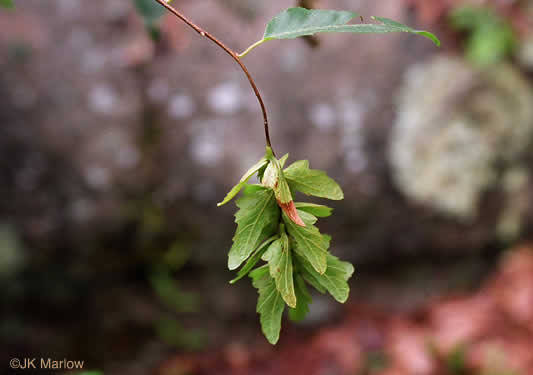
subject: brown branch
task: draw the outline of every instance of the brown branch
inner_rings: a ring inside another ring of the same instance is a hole
[[[258,89],[251,75],[246,67],[239,57],[237,53],[228,47],[215,37],[188,19],[171,5],[167,4],[165,0],[155,0],[173,14],[202,36],[209,39],[221,48],[233,58],[239,65],[246,76],[258,100],[263,115],[265,138],[267,146],[272,148],[270,139],[267,114],[265,105]]]

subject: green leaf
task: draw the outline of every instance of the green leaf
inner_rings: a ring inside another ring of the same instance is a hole
[[[273,18],[268,24],[262,39],[253,44],[239,56],[244,56],[257,46],[267,41],[275,39],[291,39],[303,36],[312,35],[316,33],[331,32],[370,33],[406,32],[420,35],[429,38],[438,46],[440,45],[439,39],[431,33],[424,31],[416,30],[397,22],[383,18],[372,17],[382,23],[378,24],[348,24],[348,22],[359,16],[352,12],[331,10],[296,8],[291,8],[282,12]]]
[[[296,253],[305,259],[318,273],[322,274],[326,271],[327,265],[327,251],[330,243],[321,235],[318,229],[313,225],[317,219],[312,215],[303,211],[299,211],[299,214],[306,226],[304,227],[298,225],[291,221],[285,213],[283,213],[283,219],[287,227],[287,230],[293,242],[292,247]]]
[[[264,240],[274,235],[278,226],[280,211],[278,207],[272,190],[266,188],[262,188],[246,195],[237,200],[237,205],[240,209],[235,215],[238,226],[235,236],[233,238],[233,245],[229,252],[228,267],[231,270],[238,268]]]
[[[284,301],[291,307],[296,307],[296,298],[293,279],[293,271],[291,255],[288,238],[283,229],[280,238],[272,243],[263,257],[269,264],[270,275],[275,281],[276,286]]]
[[[264,40],[281,39],[291,39],[303,36],[313,35],[318,32],[323,32],[333,27],[345,25],[351,20],[359,16],[358,14],[347,11],[325,10],[313,10],[302,8],[290,8],[276,15],[267,25],[263,38]]]
[[[298,264],[301,265],[301,270],[304,278],[309,281],[313,285],[317,284],[320,285],[322,290],[324,289],[328,291],[338,302],[343,303],[346,301],[349,295],[349,287],[347,280],[350,278],[354,271],[353,266],[347,262],[341,261],[336,257],[330,254],[327,254],[327,268],[325,274],[320,274],[304,259],[302,259],[301,254],[296,254],[299,255]]]
[[[287,168],[285,169],[284,174],[291,189],[299,191],[305,194],[334,200],[340,200],[344,198],[343,192],[337,183],[324,172],[320,170],[309,169],[309,162],[306,160],[301,160],[292,164]]]
[[[276,195],[276,199],[281,203],[284,204],[289,203],[293,201],[292,195],[287,181],[284,175],[282,170],[280,168],[278,183],[274,190]]]
[[[251,272],[250,276],[253,280],[253,286],[258,289],[259,296],[256,310],[260,315],[260,321],[264,335],[271,344],[275,345],[278,341],[281,328],[281,320],[285,304],[281,295],[277,290],[275,281],[270,275],[267,267],[261,267]]]
[[[242,190],[243,195],[250,195],[263,190],[264,188],[262,185],[258,184],[246,184]]]
[[[248,260],[241,270],[238,271],[237,277],[230,281],[230,284],[233,284],[249,273],[250,271],[257,263],[261,258],[266,250],[268,249],[268,245],[278,238],[277,236],[273,236],[266,240],[257,248],[253,254]]]
[[[268,264],[265,264],[255,269],[249,273],[249,277],[253,280],[258,279],[256,278],[261,278],[264,274],[269,272],[269,269]]]
[[[303,320],[309,311],[309,306],[312,302],[312,299],[308,291],[303,278],[299,274],[295,274],[295,290],[297,301],[296,308],[289,308],[289,318],[294,321],[299,321]]]
[[[333,210],[332,208],[322,205],[310,203],[302,202],[295,202],[295,207],[300,210],[311,214],[317,217],[327,217],[331,215]]]
[[[392,30],[389,32],[406,32],[416,34],[427,38],[434,42],[436,46],[440,46],[441,42],[435,35],[429,32],[425,31],[412,29],[411,27],[405,25],[393,20],[387,18],[374,16],[371,18],[380,22],[385,26],[391,27],[393,28],[397,28],[397,30]],[[390,31],[384,31],[381,33],[386,33]],[[375,25],[378,26],[380,25]]]
[[[236,196],[239,192],[246,184],[251,177],[263,167],[267,165],[268,162],[266,158],[262,158],[262,159],[250,168],[241,178],[238,184],[234,186],[231,190],[226,196],[223,201],[217,204],[217,206],[221,206],[227,203]]]
[[[318,291],[323,294],[327,291],[315,277],[315,273],[311,274],[304,271],[302,273],[302,277],[312,286]],[[304,262],[304,260],[300,260],[299,264],[300,262]]]

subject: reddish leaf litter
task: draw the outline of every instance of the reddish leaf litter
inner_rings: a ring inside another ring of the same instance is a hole
[[[178,355],[164,362],[156,371],[156,375],[247,374],[336,375],[361,374],[384,375],[505,374],[528,375],[533,374],[533,246],[514,249],[505,255],[494,275],[475,294],[443,298],[430,302],[422,309],[406,314],[398,314],[358,305],[348,306],[342,318],[337,323],[321,328],[307,336],[295,332],[294,325],[285,322],[278,347],[271,347],[259,335],[256,341],[248,344],[233,342],[224,347],[202,354]]]

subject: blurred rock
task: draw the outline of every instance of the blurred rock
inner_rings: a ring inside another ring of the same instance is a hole
[[[483,194],[490,190],[503,190],[511,203],[520,187],[508,189],[502,187],[502,176],[517,167],[528,151],[533,133],[533,92],[526,78],[510,65],[494,66],[485,71],[476,71],[460,59],[441,56],[427,63],[415,65],[407,71],[405,85],[399,93],[398,118],[391,136],[389,158],[396,183],[406,195],[437,210],[468,221],[475,220],[481,208],[480,204]],[[529,178],[529,170],[522,171],[525,178]]]
[[[527,35],[525,39],[520,42],[517,53],[517,57],[519,62],[525,69],[529,71],[533,71],[533,35]],[[532,12],[533,14],[533,9]]]

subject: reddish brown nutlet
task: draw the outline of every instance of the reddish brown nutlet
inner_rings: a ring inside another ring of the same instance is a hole
[[[293,201],[287,202],[288,203],[283,203],[278,200],[277,201],[278,204],[288,217],[296,224],[300,226],[305,227],[306,226],[302,219],[300,217]]]

